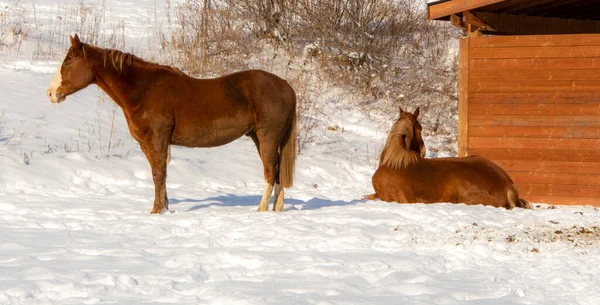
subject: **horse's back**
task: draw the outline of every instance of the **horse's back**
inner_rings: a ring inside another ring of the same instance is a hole
[[[436,175],[444,177],[453,176],[459,177],[463,180],[476,180],[489,178],[494,179],[505,180],[512,183],[508,175],[498,166],[486,158],[478,155],[473,155],[466,157],[457,157],[428,159],[422,159],[420,163],[423,170],[436,173]]]
[[[248,81],[248,85],[255,87],[257,95],[253,101],[263,106],[268,105],[276,106],[280,111],[288,112],[295,109],[296,96],[294,91],[287,81],[274,74],[261,70],[248,70],[249,71],[238,72],[244,79]]]
[[[433,163],[438,172],[439,177],[447,181],[447,188],[457,196],[456,201],[468,204],[482,204],[508,208],[512,207],[510,194],[516,192],[511,179],[505,171],[485,157],[475,155],[462,158],[455,158],[431,159],[429,162]]]

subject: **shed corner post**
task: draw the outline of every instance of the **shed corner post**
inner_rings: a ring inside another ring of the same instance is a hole
[[[458,132],[458,156],[463,157],[468,156],[468,110],[469,88],[469,63],[470,37],[463,37],[459,39],[459,90],[458,113],[459,117]]]

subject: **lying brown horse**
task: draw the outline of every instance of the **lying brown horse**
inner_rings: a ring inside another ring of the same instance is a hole
[[[115,50],[105,49],[82,43],[76,34],[71,40],[71,45],[65,58],[49,86],[47,94],[52,103],[60,103],[68,96],[92,84],[96,84],[122,108],[132,137],[140,143],[140,147],[150,163],[155,189],[154,205],[151,213],[159,213],[168,208],[168,202],[165,183],[169,145],[178,145],[190,147],[211,147],[223,145],[245,135],[251,137],[258,150],[264,169],[265,189],[257,211],[266,211],[274,188],[274,211],[283,211],[284,187],[292,187],[296,153],[296,93],[286,81],[272,74],[257,70],[240,72],[213,79],[195,79],[174,68],[144,61],[130,54]]]
[[[482,204],[511,209],[516,207],[527,208],[533,208],[527,201],[519,197],[518,192],[510,178],[504,170],[482,156],[472,156],[461,158],[446,158],[428,159],[424,158],[426,150],[421,134],[422,127],[418,121],[419,107],[414,113],[406,112],[399,108],[400,116],[393,126],[380,157],[380,164],[372,179],[375,194],[367,195],[363,199],[379,199],[390,202],[407,203],[436,203],[440,202],[463,203],[470,205]]]

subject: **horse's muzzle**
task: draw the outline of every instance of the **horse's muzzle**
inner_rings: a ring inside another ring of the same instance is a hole
[[[51,103],[57,103],[57,104],[62,102],[66,99],[66,95],[62,94],[63,93],[58,92],[58,90],[47,89],[47,95]]]

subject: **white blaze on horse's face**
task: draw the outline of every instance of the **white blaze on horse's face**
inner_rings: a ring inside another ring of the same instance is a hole
[[[59,103],[65,100],[66,99],[66,95],[61,94],[58,89],[59,89],[62,83],[62,76],[61,71],[63,66],[64,58],[49,85],[47,91],[47,95],[51,103]]]

